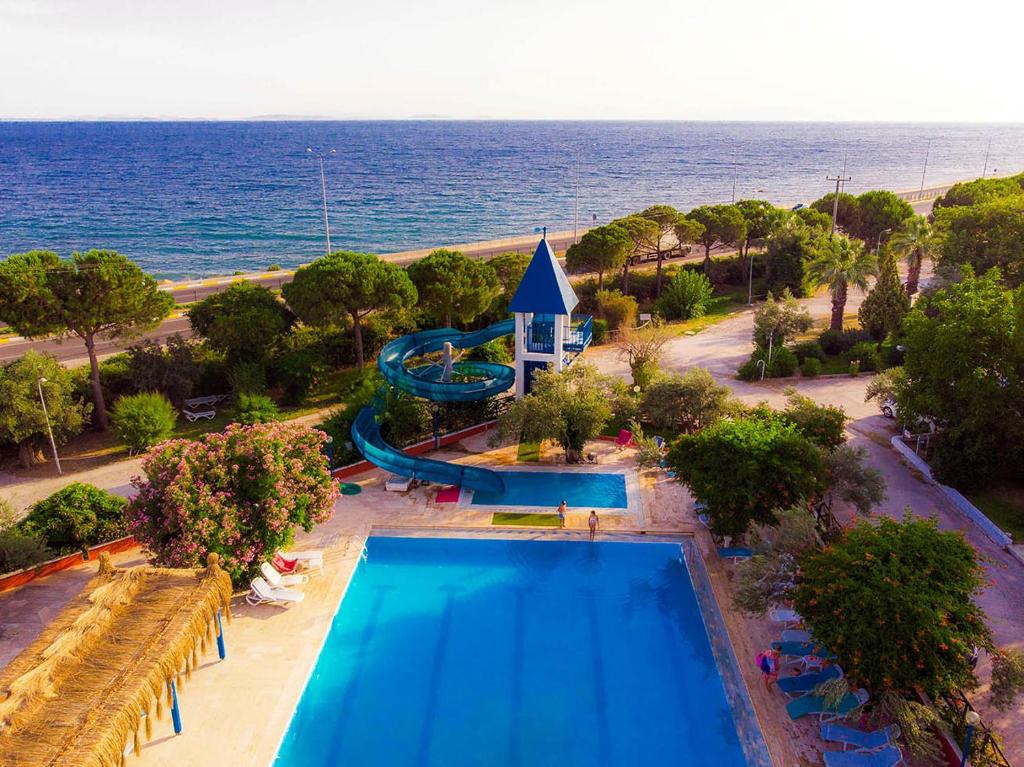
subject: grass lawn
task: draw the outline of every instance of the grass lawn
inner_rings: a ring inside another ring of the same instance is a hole
[[[1011,535],[1015,543],[1024,543],[1024,485],[1004,485],[976,493],[967,496],[969,500],[1000,528]]]
[[[701,332],[705,329],[726,319],[747,307],[745,299],[741,299],[734,295],[723,295],[714,297],[710,301],[705,314],[701,317],[672,324],[671,327],[680,333],[690,335]]]
[[[559,521],[557,514],[530,513],[518,513],[494,512],[492,520],[492,525],[519,526],[526,526],[559,527]]]
[[[518,447],[517,460],[523,462],[536,462],[540,460],[540,456],[541,442],[531,442],[521,441]]]

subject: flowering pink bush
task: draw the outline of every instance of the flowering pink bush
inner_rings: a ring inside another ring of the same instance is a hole
[[[322,448],[326,436],[320,431],[289,423],[275,422],[248,426],[233,424],[221,433],[209,434],[197,441],[173,440],[156,447],[142,463],[146,477],[132,480],[139,493],[128,506],[129,530],[154,556],[159,564],[172,567],[200,567],[210,551],[218,553],[236,585],[242,583],[278,548],[290,545],[296,525],[309,532],[314,524],[328,521],[339,490],[329,474]]]

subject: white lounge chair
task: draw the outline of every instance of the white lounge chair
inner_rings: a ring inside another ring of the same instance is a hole
[[[202,419],[207,419],[212,420],[216,415],[216,411],[210,407],[210,409],[194,411],[183,408],[181,412],[190,423]]]
[[[304,593],[288,588],[275,588],[271,586],[260,576],[252,580],[250,593],[246,595],[246,600],[249,604],[254,606],[262,604],[279,604],[284,605],[301,602],[304,597]]]
[[[306,584],[309,580],[309,576],[301,573],[289,574],[285,574],[279,573],[269,562],[263,562],[260,566],[260,570],[263,576],[270,585],[275,588]]]
[[[386,481],[385,486],[385,490],[393,492],[405,492],[409,490],[412,482],[411,478],[398,475],[390,475]]]
[[[802,617],[795,611],[791,609],[779,608],[770,610],[770,621],[777,623],[782,623],[788,626],[795,625],[802,623]]]
[[[322,575],[324,569],[323,562],[323,552],[317,550],[284,552],[279,550],[277,553],[285,560],[297,560],[300,566],[304,569],[310,569],[317,568]]]

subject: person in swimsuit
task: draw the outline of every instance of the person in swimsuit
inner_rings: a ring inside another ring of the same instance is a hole
[[[759,668],[762,673],[766,689],[770,691],[772,686],[778,678],[780,652],[774,648],[759,654],[756,658],[756,662]]]
[[[567,503],[564,499],[559,506],[557,512],[559,520],[559,526],[564,529],[565,526],[567,506]]]
[[[590,539],[592,542],[595,538],[595,535],[599,525],[599,520],[596,511],[592,510],[589,517],[588,522],[590,533]]]

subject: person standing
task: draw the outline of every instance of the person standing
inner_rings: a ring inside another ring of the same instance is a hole
[[[567,505],[566,500],[563,500],[559,506],[557,511],[558,515],[559,523],[560,528],[565,528]]]
[[[594,541],[596,532],[599,526],[599,519],[595,510],[592,509],[588,520],[588,524],[590,532],[590,540]]]

